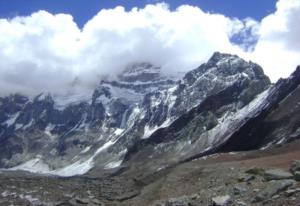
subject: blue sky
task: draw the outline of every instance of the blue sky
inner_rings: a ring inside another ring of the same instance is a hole
[[[126,10],[130,10],[133,7],[137,7],[141,8],[150,3],[160,2],[156,0],[25,0],[0,0],[0,18],[11,18],[17,15],[25,16],[29,15],[33,12],[40,10],[45,10],[53,14],[60,13],[67,13],[72,15],[80,28],[90,19],[102,9],[105,8],[113,8],[119,5],[125,6]],[[183,4],[187,4],[200,7],[202,10],[211,12],[224,14],[225,16],[232,17],[236,17],[240,19],[251,17],[257,20],[261,20],[265,16],[275,11],[276,0],[189,0],[185,1],[175,0],[171,1],[163,1],[170,5],[171,9],[174,9]]]

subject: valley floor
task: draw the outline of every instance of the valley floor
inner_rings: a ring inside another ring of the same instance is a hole
[[[274,206],[279,205],[300,205],[300,182],[294,182],[285,187],[275,188],[277,183],[290,183],[286,180],[266,181],[263,176],[262,171],[276,168],[284,171],[288,171],[292,161],[300,158],[300,141],[296,141],[283,146],[262,151],[256,151],[222,154],[218,154],[184,163],[162,170],[150,174],[140,169],[124,169],[116,173],[93,171],[87,175],[68,178],[63,178],[52,176],[44,176],[21,172],[12,172],[2,171],[0,174],[0,205],[84,205],[184,205],[212,205],[212,198],[220,196],[230,198],[229,205],[270,205]]]

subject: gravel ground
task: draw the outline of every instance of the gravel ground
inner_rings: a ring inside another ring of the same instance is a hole
[[[67,178],[61,178],[54,176],[37,175],[23,172],[8,172],[2,171],[0,174],[0,205],[87,205],[184,205],[213,205],[212,198],[229,196],[230,198],[226,205],[268,205],[273,206],[292,205],[296,205],[300,204],[300,183],[296,182],[274,194],[257,202],[254,202],[255,197],[272,186],[274,181],[266,181],[263,174],[265,170],[274,168],[287,171],[292,161],[296,159],[300,159],[300,140],[284,146],[263,151],[257,151],[221,154],[218,154],[208,157],[198,159],[185,163],[177,165],[155,172],[150,172],[145,168],[124,168],[117,173],[108,171],[105,173],[95,170],[86,175],[82,176]]]

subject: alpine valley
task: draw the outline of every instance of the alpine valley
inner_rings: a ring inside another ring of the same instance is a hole
[[[147,62],[134,63],[126,67],[117,77],[101,80],[93,92],[70,92],[64,95],[56,95],[49,93],[42,93],[34,97],[15,94],[0,98],[0,200],[0,205],[154,205],[177,206],[200,205],[297,205],[300,201],[300,161],[293,161],[300,158],[300,66],[289,77],[272,84],[259,65],[244,60],[235,55],[216,52],[207,62],[183,75],[172,76],[162,72],[160,67]]]

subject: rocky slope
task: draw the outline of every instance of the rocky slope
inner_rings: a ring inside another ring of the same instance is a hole
[[[245,61],[236,56],[227,54],[215,53],[207,63],[189,72],[182,79],[175,79],[164,75],[160,72],[160,68],[147,63],[134,64],[125,69],[115,80],[102,81],[92,94],[71,94],[64,96],[54,96],[50,94],[42,94],[32,99],[19,95],[13,95],[0,99],[0,136],[1,144],[0,153],[1,167],[27,170],[37,172],[55,174],[66,176],[84,173],[94,167],[108,169],[118,167],[124,159],[129,157],[141,142],[162,141],[166,143],[159,149],[166,151],[164,158],[167,162],[173,158],[168,158],[168,153],[179,159],[184,159],[202,152],[215,145],[219,139],[209,134],[232,114],[243,110],[255,97],[269,86],[269,79],[263,74],[263,70],[256,64]],[[155,137],[160,128],[171,128],[167,126],[175,124],[176,129],[185,127],[192,134],[178,133],[164,137]],[[200,104],[203,112],[194,121],[194,125],[187,122],[195,118],[190,118],[186,112],[198,110]],[[183,125],[182,118],[188,118]],[[196,149],[189,145],[198,145]],[[207,137],[198,138],[202,134]]]

